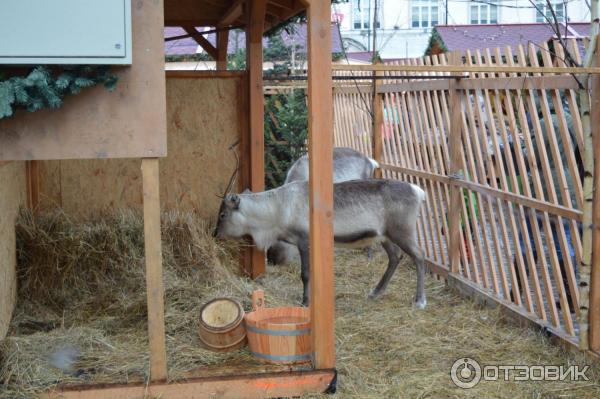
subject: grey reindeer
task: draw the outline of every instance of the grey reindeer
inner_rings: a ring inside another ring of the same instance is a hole
[[[374,160],[351,148],[343,147],[335,147],[333,150],[333,179],[334,183],[358,179],[364,179],[373,178],[375,169],[379,168],[379,164]],[[281,241],[267,249],[267,258],[269,262],[276,265],[289,263],[297,253],[296,247]],[[308,155],[303,155],[294,162],[288,171],[286,177],[284,184],[286,184],[297,181],[308,181],[309,177],[309,164]],[[368,256],[370,260],[372,256],[372,251],[369,247]]]
[[[422,204],[426,199],[426,193],[419,187],[410,183],[381,179],[365,179],[334,183],[334,239],[336,245],[363,248],[380,242],[389,257],[387,269],[379,282],[369,295],[369,299],[375,299],[383,293],[398,265],[401,250],[413,259],[417,268],[417,283],[415,299],[415,307],[422,309],[427,305],[424,289],[424,277],[425,273],[423,255],[417,241],[417,220]],[[226,194],[221,204],[215,234],[220,239],[235,239],[250,235],[259,249],[265,250],[281,240],[298,248],[301,260],[301,276],[303,283],[303,305],[309,305],[309,227],[308,182],[299,180],[268,191],[257,193]]]

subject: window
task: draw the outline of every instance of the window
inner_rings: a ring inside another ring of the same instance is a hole
[[[427,28],[432,27],[438,24],[439,20],[439,15],[438,0],[413,0],[411,4],[412,22],[412,28]]]
[[[473,1],[470,8],[471,17],[470,18],[471,24],[494,24],[498,23],[498,11],[497,0],[489,0],[484,3],[482,2]]]
[[[536,22],[541,23],[545,23],[549,20],[553,22],[553,18],[551,10],[546,2],[540,2],[538,1],[536,5],[537,6],[536,13]],[[565,22],[565,2],[551,2],[554,11],[559,22]]]
[[[377,29],[381,27],[383,0],[352,0],[352,13],[353,29],[370,29],[372,24],[375,1],[379,2],[377,3],[378,8]]]

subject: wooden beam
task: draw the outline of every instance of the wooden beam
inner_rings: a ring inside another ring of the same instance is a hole
[[[248,71],[243,71],[244,75],[239,84],[238,89],[238,114],[240,141],[239,149],[240,159],[240,166],[238,186],[237,188],[239,192],[250,187],[250,170],[251,166],[250,157],[249,110],[249,94]],[[251,239],[247,239],[247,246],[244,250],[240,251],[240,262],[243,273],[248,276],[252,276],[252,255],[253,251],[251,247]]]
[[[600,76],[594,74],[591,78],[590,96],[591,94],[590,114],[594,156],[594,172],[593,176],[594,184],[594,198],[592,216],[592,225],[594,226],[592,238],[592,257],[589,296],[588,314],[589,320],[589,348],[594,351],[600,352],[600,230],[598,226],[600,226]],[[597,42],[594,57],[594,65],[600,65],[600,42]]]
[[[557,75],[555,76],[538,76],[516,77],[498,77],[482,79],[480,78],[462,78],[457,84],[457,88],[463,90],[561,90],[565,89],[578,90],[579,88],[578,84],[574,77],[570,75]],[[411,80],[395,83],[388,83],[379,85],[378,90],[379,93],[392,93],[404,91],[425,91],[448,90],[450,86],[451,80],[439,79],[431,80]],[[356,88],[348,87],[356,92]]]
[[[463,148],[462,141],[462,96],[461,91],[457,89],[457,82],[451,80],[449,93],[450,121],[448,143],[450,158],[448,168],[448,173],[452,176],[458,176],[463,174],[461,159],[461,152]],[[459,273],[460,269],[460,248],[462,239],[461,222],[462,198],[462,189],[454,185],[450,187],[450,203],[448,209],[449,239],[449,250],[450,268],[453,273]],[[449,64],[458,64],[462,63],[462,56],[460,52],[453,52],[449,54]]]
[[[229,70],[225,71],[203,70],[169,70],[165,72],[167,78],[182,78],[186,79],[190,78],[197,79],[204,79],[227,78],[234,78],[236,79],[245,78],[246,74],[246,71],[237,71]]]
[[[218,32],[217,33],[217,50],[216,65],[218,71],[227,71],[227,56],[229,37],[229,30],[223,30]]]
[[[218,23],[218,19],[202,18],[196,18],[191,17],[187,18],[165,18],[164,27],[179,27],[188,25],[189,26],[216,26]]]
[[[230,25],[242,17],[243,13],[243,6],[246,0],[232,0],[231,4],[225,12],[221,17],[218,26],[225,26]]]
[[[382,163],[383,145],[382,130],[384,122],[383,113],[383,104],[384,98],[378,91],[379,87],[383,82],[380,80],[373,80],[372,108],[373,112],[372,137],[372,158],[379,163]],[[379,168],[375,170],[374,177],[377,178],[382,178],[382,170]],[[379,71],[375,71],[376,76],[383,76],[383,72]]]
[[[144,233],[145,247],[146,281],[148,316],[148,328],[150,360],[150,381],[162,381],[167,379],[167,371],[164,314],[164,296],[162,262],[161,233],[160,197],[159,186],[159,158],[147,158],[142,160]]]
[[[40,200],[39,196],[40,192],[40,180],[39,161],[31,160],[33,161],[26,161],[27,194],[27,205],[30,210],[35,210],[38,208]]]
[[[331,25],[330,20],[331,6],[329,1],[311,0],[308,10],[308,118],[309,170],[310,242],[310,302],[314,356],[313,363],[316,368],[333,368],[335,364],[334,314],[335,302],[333,243],[333,220],[334,216],[333,201],[333,118],[331,64]]]
[[[216,60],[218,56],[217,50],[204,36],[204,35],[197,31],[194,26],[183,26],[183,28],[189,36],[208,53],[212,58]]]
[[[458,179],[448,176],[420,170],[413,169],[382,163],[381,168],[433,181],[468,189],[478,193],[535,209],[541,212],[546,212],[556,216],[560,216],[578,221],[582,221],[583,213],[579,210],[558,205],[545,201],[538,200],[534,198],[505,191],[485,185],[466,180]]]
[[[206,399],[211,398],[232,399],[244,398],[253,399],[277,397],[299,397],[308,394],[322,393],[327,390],[335,376],[335,370],[320,370],[277,373],[270,373],[236,376],[199,378],[170,383],[131,384],[127,385],[95,385],[80,387],[66,388],[62,390],[56,389],[43,394],[39,397],[46,399],[141,399],[150,398],[173,399]]]
[[[284,17],[285,13],[281,8],[277,7],[273,7],[272,3],[269,2],[267,5],[266,13],[269,17],[270,16],[274,17],[274,20],[282,21]]]
[[[299,1],[297,0],[271,0],[269,3],[274,6],[284,9],[288,11],[291,11],[299,7]]]
[[[446,266],[443,265],[430,259],[425,259],[424,263],[426,267],[429,271],[430,272],[443,278],[447,278],[449,271]]]
[[[249,105],[249,125],[250,187],[251,191],[264,191],[264,105],[263,82],[263,53],[262,38],[265,20],[267,0],[248,0],[246,4],[247,21],[246,42],[248,79],[249,87],[248,91]],[[252,261],[250,271],[250,277],[255,278],[265,273],[265,254],[254,247],[252,251]]]
[[[334,64],[332,67],[334,71],[371,71],[406,72],[447,72],[470,73],[474,72],[487,73],[540,73],[573,74],[600,74],[600,67],[536,67],[514,66],[490,66],[474,65],[470,66],[462,65],[455,66],[451,65],[388,65],[384,64],[374,65],[360,65]]]

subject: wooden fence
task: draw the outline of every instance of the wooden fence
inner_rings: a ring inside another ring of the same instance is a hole
[[[499,67],[528,67],[522,71],[546,71],[542,67],[565,67],[569,57],[581,65],[584,43],[569,40],[566,53],[560,45],[520,46],[514,51],[509,47],[399,61],[363,71],[336,70],[337,75],[353,75],[357,79],[334,89],[334,144],[354,148],[380,161],[384,177],[399,179],[417,184],[427,192],[428,200],[421,214],[418,235],[430,268],[434,273],[469,289],[525,319],[535,322],[570,344],[579,345],[580,280],[581,262],[585,259],[582,222],[585,196],[583,191],[584,133],[579,98],[581,77],[569,74],[520,72]],[[411,72],[402,66],[438,66],[458,65],[468,72],[445,72],[420,70]],[[477,67],[495,67],[494,71],[476,72]],[[375,73],[383,78],[374,81],[371,77]],[[371,96],[375,87],[375,102]]]

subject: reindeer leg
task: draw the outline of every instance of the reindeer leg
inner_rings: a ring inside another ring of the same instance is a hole
[[[427,303],[424,288],[424,281],[425,273],[424,258],[416,237],[416,228],[412,232],[408,233],[401,230],[397,231],[390,239],[404,251],[415,262],[417,270],[417,285],[414,306],[420,309],[424,309]]]
[[[370,299],[375,299],[381,295],[385,290],[391,278],[395,272],[399,263],[400,258],[399,255],[399,248],[395,244],[388,240],[387,240],[381,244],[388,256],[388,266],[384,274],[379,282],[375,288],[371,292],[368,297]]]
[[[302,304],[305,306],[309,306],[310,288],[310,272],[309,255],[309,251],[308,242],[303,240],[298,245],[298,249],[300,254],[301,264],[301,277],[303,284],[303,300]]]

